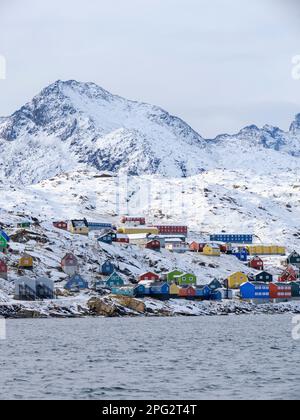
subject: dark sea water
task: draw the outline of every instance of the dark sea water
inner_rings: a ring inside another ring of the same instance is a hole
[[[0,342],[0,399],[265,399],[298,399],[300,395],[300,342],[292,339],[292,316],[247,316],[180,318],[133,318],[111,319],[96,318],[80,319],[7,320],[7,340]]]

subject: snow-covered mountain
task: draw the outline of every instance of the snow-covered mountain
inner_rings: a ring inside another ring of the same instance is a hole
[[[300,113],[287,133],[275,127],[266,126],[261,129],[255,126],[246,127],[235,136],[222,135],[213,140],[206,140],[183,121],[158,107],[125,99],[109,93],[93,83],[81,83],[74,81],[58,81],[45,89],[30,102],[9,117],[0,119],[0,181],[7,180],[17,184],[33,184],[68,171],[87,169],[118,172],[125,172],[131,175],[159,175],[167,177],[185,177],[192,176],[217,167],[227,169],[229,164],[232,170],[232,153],[234,149],[234,166],[250,150],[254,160],[263,153],[267,161],[273,160],[281,162],[281,155],[300,157]]]

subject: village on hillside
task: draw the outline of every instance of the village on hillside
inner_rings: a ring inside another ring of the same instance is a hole
[[[20,244],[28,243],[28,237],[34,237],[36,230],[40,228],[38,220],[21,220],[14,226],[1,222],[0,239],[0,278],[11,286],[13,301],[38,301],[59,299],[64,296],[73,296],[90,290],[102,296],[107,295],[122,296],[140,299],[149,298],[164,301],[172,299],[207,301],[237,300],[257,303],[284,302],[300,299],[300,255],[295,251],[288,255],[285,247],[280,244],[271,245],[259,243],[253,234],[235,233],[212,233],[204,243],[189,240],[189,228],[184,225],[156,225],[148,226],[145,217],[137,217],[123,216],[118,226],[105,222],[90,222],[86,219],[64,220],[51,222],[53,228],[57,233],[62,232],[79,241],[81,237],[89,237],[93,242],[95,249],[102,250],[107,247],[119,247],[133,251],[142,249],[146,252],[157,253],[167,251],[169,255],[190,253],[194,256],[204,256],[211,259],[211,267],[223,254],[237,259],[245,268],[221,278],[211,279],[205,283],[193,272],[175,265],[170,271],[160,271],[156,269],[138,273],[134,278],[121,271],[110,257],[100,263],[95,261],[95,274],[92,279],[82,274],[79,258],[75,251],[70,251],[61,256],[60,269],[64,276],[64,281],[52,279],[49,272],[42,275],[34,275],[34,269],[39,260],[36,256],[37,250],[27,244],[20,248]],[[274,275],[267,270],[265,262],[271,255],[280,258],[280,275]],[[38,242],[43,243],[43,236],[39,236]],[[118,248],[113,251],[118,255]]]

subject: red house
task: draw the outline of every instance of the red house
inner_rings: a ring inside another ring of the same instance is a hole
[[[53,226],[58,229],[64,230],[68,230],[68,226],[67,222],[61,221],[57,221],[59,222],[53,222]]]
[[[196,297],[196,289],[194,287],[190,286],[184,286],[179,288],[179,297],[184,298],[192,298]]]
[[[296,269],[291,266],[288,266],[288,267],[279,278],[279,282],[292,282],[297,281],[298,277],[298,273],[297,273]]]
[[[206,244],[200,243],[198,243],[194,241],[195,242],[193,242],[189,245],[190,251],[195,252],[203,252],[204,248]]]
[[[130,243],[129,236],[124,234],[117,234],[115,238],[114,242],[122,244],[128,244]]]
[[[156,227],[161,235],[182,235],[187,236],[188,232],[188,228],[189,227],[180,225],[181,226],[175,225],[158,225],[154,227]]]
[[[291,299],[292,295],[292,288],[290,284],[284,283],[270,283],[269,287],[270,293],[270,298],[273,299]]]
[[[262,259],[258,256],[256,256],[252,258],[249,263],[249,267],[260,271],[264,271],[264,263]]]
[[[67,275],[72,276],[77,273],[79,268],[79,264],[77,258],[71,253],[69,253],[65,255],[61,262],[61,267],[62,269]]]
[[[7,280],[8,270],[7,264],[2,260],[0,260],[0,278],[5,279],[3,280]]]
[[[161,247],[161,244],[159,240],[152,240],[148,242],[147,243],[145,247],[147,249],[148,249],[156,251],[160,251]]]
[[[123,216],[121,219],[121,223],[125,224],[126,223],[133,223],[141,225],[146,225],[146,221],[145,217],[137,217]]]
[[[160,276],[152,272],[148,272],[139,276],[139,282],[142,281],[154,281],[156,282],[160,280]]]

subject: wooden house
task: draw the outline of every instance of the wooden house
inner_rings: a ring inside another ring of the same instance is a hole
[[[212,301],[222,301],[223,297],[222,291],[220,289],[216,289],[218,290],[212,291],[211,298]]]
[[[194,299],[196,296],[196,290],[194,287],[186,285],[186,286],[184,285],[179,287],[179,292],[178,297],[186,299]]]
[[[159,240],[153,239],[155,240],[152,240],[148,241],[146,245],[145,244],[145,248],[151,250],[156,251],[160,251],[161,249],[161,244]]]
[[[25,253],[25,254],[22,255],[19,261],[18,268],[21,269],[25,269],[32,270],[33,268],[33,258],[29,255]]]
[[[246,249],[244,248],[240,249],[235,251],[233,251],[233,255],[241,261],[243,262],[247,262],[248,258],[248,253]]]
[[[146,296],[147,292],[146,294],[146,288],[144,284],[138,284],[134,289],[134,293],[136,297],[142,297]]]
[[[254,256],[254,257],[250,259],[249,263],[249,267],[259,271],[263,271],[264,269],[264,263],[262,259],[258,256]]]
[[[111,290],[112,294],[114,294],[118,296],[133,297],[135,296],[136,292],[135,288],[132,286],[122,286],[120,287],[112,287]]]
[[[140,225],[142,226],[146,224],[146,220],[145,217],[137,217],[127,216],[123,216],[121,219],[121,223],[123,224],[127,223],[136,225]]]
[[[299,254],[295,251],[289,255],[286,261],[286,264],[289,265],[291,265],[300,268],[300,254]]]
[[[24,221],[17,223],[17,228],[22,229],[26,229],[31,227],[32,223],[29,221]]]
[[[185,237],[187,237],[188,233],[188,227],[183,225],[156,225],[155,227],[158,229],[159,233],[159,235],[182,235]]]
[[[102,231],[106,229],[108,230],[112,230],[113,229],[113,225],[111,223],[101,222],[88,222],[88,226],[89,232],[96,231]]]
[[[4,230],[0,230],[0,236],[2,236],[7,242],[7,244],[10,240],[10,237],[9,236]]]
[[[0,259],[0,278],[6,280],[8,279],[8,269],[7,265],[4,261]]]
[[[65,289],[71,291],[76,291],[85,290],[89,288],[88,282],[79,274],[74,274],[74,275],[70,277],[65,286]]]
[[[79,263],[77,259],[72,253],[67,253],[63,258],[61,262],[61,267],[64,273],[71,277],[72,276],[78,272],[79,268]]]
[[[202,300],[209,300],[211,297],[212,291],[208,285],[203,285],[199,286],[196,286],[195,291],[196,289],[196,298]]]
[[[227,278],[226,283],[230,289],[239,289],[242,284],[248,282],[248,278],[246,274],[242,272],[237,272],[235,273],[234,273]]]
[[[219,290],[217,289],[222,289],[223,286],[219,280],[215,279],[214,280],[210,282],[209,286],[212,291]]]
[[[174,276],[174,282],[180,286],[191,285],[196,285],[197,283],[197,278],[194,274],[188,273],[184,273],[176,276]]]
[[[176,241],[174,240],[170,242],[171,241],[166,241],[166,249],[171,252],[180,254],[189,251],[189,245],[178,238],[177,239]]]
[[[131,235],[136,234],[149,234],[158,235],[159,233],[158,229],[154,227],[146,227],[142,226],[138,227],[132,227],[127,226],[123,227],[119,227],[117,231],[118,233],[123,234]]]
[[[56,221],[58,222],[53,222],[53,226],[58,229],[67,231],[68,229],[68,223],[64,221]]]
[[[203,255],[209,256],[220,257],[221,253],[219,245],[215,244],[206,244],[203,249]]]
[[[0,252],[4,252],[6,249],[8,245],[7,241],[1,234],[0,237]]]
[[[73,234],[85,235],[88,236],[89,232],[89,230],[88,223],[86,219],[74,219],[70,221],[68,227],[69,231]]]
[[[139,282],[144,281],[151,281],[158,282],[160,280],[160,276],[152,272],[147,272],[140,275],[138,280]]]
[[[124,281],[117,272],[114,271],[107,280],[106,282],[106,286],[110,288],[117,287],[125,286],[124,285]]]
[[[165,276],[168,283],[172,283],[175,282],[175,277],[183,274],[183,272],[178,270],[175,270],[168,272]]]
[[[109,276],[114,273],[115,269],[115,267],[113,263],[110,261],[108,260],[102,264],[101,269],[101,273],[105,276]]]
[[[236,243],[248,244],[252,244],[253,242],[253,236],[255,235],[249,234],[227,234],[221,233],[223,234],[215,234],[210,236],[210,241],[215,242],[233,243],[238,244]]]
[[[240,287],[240,295],[242,299],[247,300],[269,300],[270,298],[270,294],[269,285],[263,282],[244,282]]]
[[[117,234],[115,240],[116,243],[121,244],[128,244],[130,243],[129,236],[124,234]]]
[[[298,271],[295,267],[291,266],[288,266],[287,268],[278,279],[279,282],[293,282],[297,281],[299,272]]]
[[[153,298],[154,297],[162,299],[168,299],[169,297],[169,292],[170,288],[168,283],[164,282],[155,282],[150,285],[150,294]]]
[[[171,298],[177,298],[179,296],[179,292],[180,288],[176,283],[171,283],[170,285],[169,294]]]
[[[269,283],[273,282],[273,275],[265,271],[263,271],[251,276],[249,276],[249,280],[252,281],[262,283]]]
[[[294,298],[300,298],[300,282],[292,282],[290,283],[292,296]]]
[[[289,283],[270,283],[269,286],[270,293],[270,297],[271,299],[280,300],[287,301],[285,300],[290,300],[292,296],[292,291],[291,284]]]
[[[191,244],[190,242],[189,248],[191,252],[195,252],[202,253],[204,248],[206,244],[204,243],[199,243],[195,241],[194,240]]]
[[[115,232],[111,231],[104,233],[99,236],[97,240],[98,242],[98,244],[104,243],[110,245],[114,242],[117,236]]]

